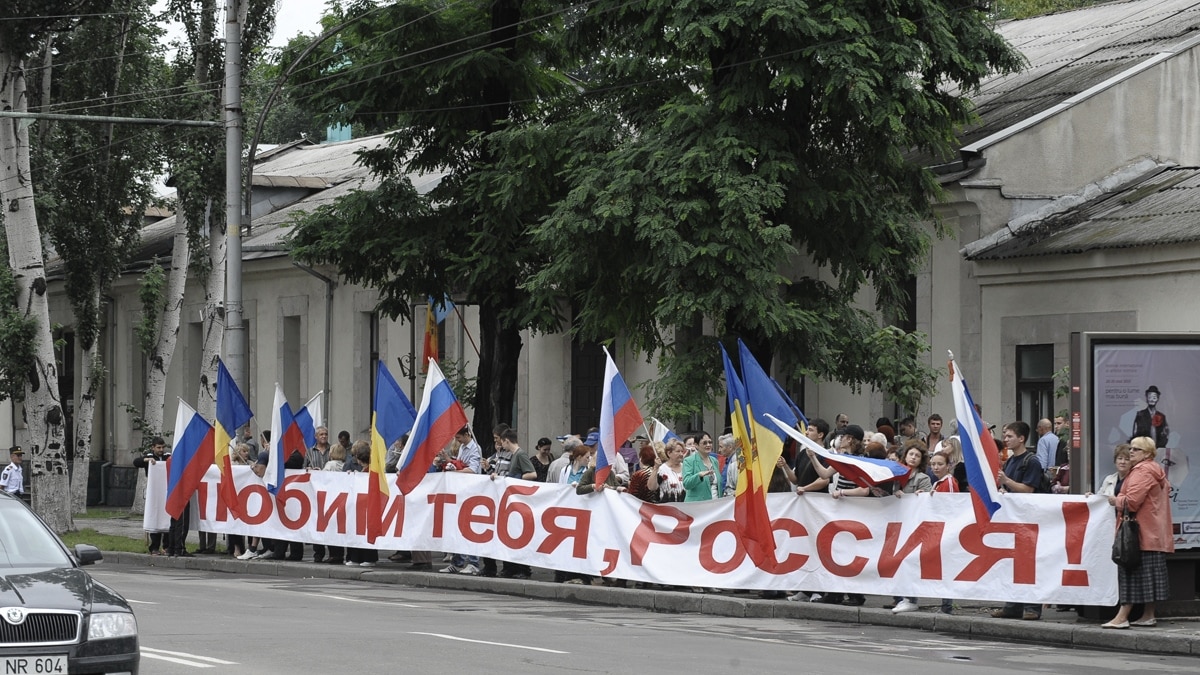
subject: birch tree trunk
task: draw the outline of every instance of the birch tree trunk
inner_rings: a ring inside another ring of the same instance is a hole
[[[159,321],[156,344],[147,358],[145,392],[142,415],[143,425],[143,447],[146,436],[162,435],[163,426],[167,377],[177,342],[187,279],[190,254],[189,227],[185,213],[177,207],[171,266],[164,295],[163,310]],[[139,470],[131,513],[144,514],[146,475]]]
[[[222,348],[225,324],[224,318],[225,270],[227,252],[224,219],[213,217],[213,200],[209,198],[206,207],[209,223],[208,251],[209,255],[208,277],[206,281],[201,366],[196,411],[207,420],[215,420],[215,399],[217,366]]]
[[[25,419],[28,429],[31,460],[27,460],[35,510],[56,533],[73,529],[70,507],[68,470],[64,443],[64,415],[59,398],[58,379],[48,309],[41,232],[37,221],[30,171],[28,122],[17,119],[0,119],[0,194],[4,195],[2,212],[9,250],[10,263],[17,284],[20,312],[37,322],[38,330],[35,361],[31,363],[26,384]],[[20,57],[10,51],[11,45],[0,44],[0,109],[25,112],[28,105],[25,83]]]
[[[98,348],[99,340],[94,338],[83,346],[81,358],[83,366],[79,399],[75,413],[75,448],[70,489],[72,514],[82,514],[87,512],[87,490],[89,479],[97,393],[105,377],[105,371]],[[98,287],[94,292],[96,310],[99,315],[101,308],[101,294]]]

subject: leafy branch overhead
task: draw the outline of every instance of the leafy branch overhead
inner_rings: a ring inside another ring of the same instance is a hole
[[[879,316],[906,318],[907,289],[928,256],[931,235],[940,234],[930,206],[942,196],[932,175],[909,157],[949,154],[956,130],[972,118],[967,93],[988,73],[1018,69],[1019,58],[991,28],[989,15],[977,6],[948,0],[848,1],[813,5],[798,4],[600,0],[585,6],[506,0],[485,6],[410,1],[368,12],[298,74],[297,91],[343,121],[396,129],[385,148],[364,153],[362,160],[380,182],[378,189],[345,197],[300,223],[293,244],[299,257],[334,264],[345,277],[381,289],[381,310],[406,317],[411,303],[446,291],[475,304],[503,330],[570,330],[582,340],[619,341],[622,347],[660,356],[661,376],[651,389],[658,403],[683,414],[711,401],[720,377],[714,339],[744,338],[761,359],[780,356],[779,373],[879,388],[912,408],[935,387],[924,336],[884,325]],[[437,172],[441,182],[422,195],[409,177]],[[487,397],[491,383],[481,372],[480,391]],[[880,312],[855,310],[864,301]],[[516,358],[511,350],[488,358]]]

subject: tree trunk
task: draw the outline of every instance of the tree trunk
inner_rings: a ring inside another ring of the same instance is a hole
[[[72,514],[83,514],[87,512],[87,492],[92,454],[92,444],[96,403],[96,395],[105,377],[104,365],[101,361],[98,346],[100,341],[94,337],[83,346],[81,362],[83,366],[81,378],[80,396],[75,413],[75,448],[70,487]],[[100,289],[94,290],[96,313],[100,313],[102,307]]]
[[[92,453],[93,428],[97,391],[104,378],[104,365],[100,359],[98,334],[86,336],[82,354],[83,370],[79,399],[75,416],[75,441],[74,466],[71,476],[71,491],[72,513],[83,514],[87,512],[87,493]],[[130,16],[126,15],[121,20],[118,47],[109,97],[108,114],[114,114],[113,99],[120,90],[122,70],[128,40]],[[91,325],[99,326],[102,293],[108,292],[109,282],[101,275],[94,275],[93,308],[97,315]],[[105,126],[102,166],[107,166],[111,160],[114,124],[108,122]],[[52,41],[48,37],[47,46]]]
[[[159,321],[156,344],[147,358],[145,392],[142,415],[142,448],[146,447],[148,438],[162,434],[165,404],[166,382],[177,341],[186,286],[190,248],[188,233],[188,222],[182,209],[177,208],[176,222],[171,265],[163,301],[163,310]],[[144,472],[139,471],[131,513],[140,514],[144,513],[145,483],[146,477]]]
[[[223,219],[215,217],[212,198],[206,204],[206,218],[208,222],[209,239],[208,244],[209,266],[206,284],[202,342],[203,346],[196,411],[209,422],[215,419],[216,407],[215,403],[217,364],[221,354],[224,332],[225,263],[227,251]]]
[[[54,45],[55,34],[51,33],[46,36],[42,52],[41,97],[38,107],[38,112],[50,112],[51,84],[53,67]],[[44,120],[38,126],[39,140],[44,146],[53,127],[52,123],[48,120]]]
[[[495,309],[487,305],[480,305],[479,315],[481,353],[477,375],[477,387],[474,405],[475,409],[473,424],[476,434],[486,438],[496,424],[503,423],[512,425],[518,372],[518,360],[523,345],[519,330],[503,327]]]
[[[0,194],[4,194],[3,211],[11,265],[17,285],[20,312],[37,322],[38,329],[35,361],[31,363],[26,384],[25,419],[28,430],[31,459],[27,461],[35,510],[56,533],[73,529],[69,499],[68,470],[64,443],[64,414],[59,399],[58,378],[48,309],[41,233],[36,216],[30,170],[28,125],[17,119],[2,119],[0,123]],[[25,112],[29,106],[20,58],[10,52],[8,45],[0,44],[0,109]]]

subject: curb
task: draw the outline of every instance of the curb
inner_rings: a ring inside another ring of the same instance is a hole
[[[897,614],[885,609],[771,600],[715,594],[699,594],[683,591],[636,589],[441,574],[434,572],[338,566],[298,562],[241,561],[236,559],[203,557],[179,558],[124,552],[104,552],[104,561],[120,564],[292,578],[329,578],[427,588],[491,593],[582,604],[632,608],[665,613],[692,613],[740,618],[773,618],[898,627],[982,639],[1149,654],[1200,656],[1200,635],[1134,630],[1105,630],[1096,625],[994,619],[982,616],[946,615],[936,612],[916,612]]]

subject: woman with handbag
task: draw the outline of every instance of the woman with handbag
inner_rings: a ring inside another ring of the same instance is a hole
[[[1162,467],[1154,460],[1157,448],[1153,439],[1144,436],[1130,440],[1130,460],[1132,465],[1118,495],[1106,497],[1120,515],[1124,510],[1135,516],[1140,531],[1138,539],[1141,550],[1141,562],[1134,570],[1118,565],[1119,596],[1121,605],[1116,616],[1101,627],[1115,629],[1126,629],[1132,626],[1150,627],[1156,625],[1155,602],[1169,600],[1168,580],[1165,554],[1174,551],[1169,495],[1170,485]],[[1141,618],[1131,624],[1128,618],[1135,603],[1144,603],[1145,608]]]

